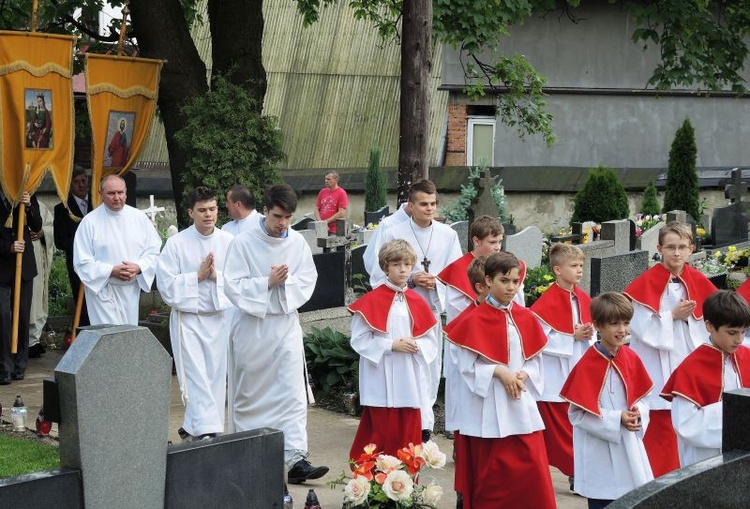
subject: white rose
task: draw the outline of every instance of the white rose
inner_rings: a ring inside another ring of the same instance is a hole
[[[392,470],[396,469],[401,466],[401,462],[398,458],[388,455],[382,454],[377,458],[376,463],[377,468],[381,471],[386,473]]]
[[[431,482],[430,484],[425,487],[422,493],[422,497],[425,504],[436,507],[443,494],[442,488],[435,482]]]
[[[353,503],[355,506],[360,505],[366,501],[371,489],[370,483],[364,476],[359,476],[350,480],[344,489],[345,495],[345,500]]]
[[[400,470],[394,470],[387,475],[382,487],[383,491],[389,499],[396,501],[407,500],[411,497],[414,489],[413,481],[407,472]]]
[[[434,441],[431,440],[422,444],[420,455],[430,467],[438,469],[444,467],[446,462],[446,454],[442,453]]]

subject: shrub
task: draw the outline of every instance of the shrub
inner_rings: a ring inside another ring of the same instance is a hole
[[[640,212],[645,215],[651,215],[649,216],[659,215],[661,209],[658,202],[657,191],[651,179],[644,190],[644,194]]]
[[[548,265],[542,265],[538,267],[527,269],[527,273],[524,282],[524,296],[526,307],[530,307],[550,286],[556,279],[554,274],[551,270]]]
[[[305,355],[308,360],[308,373],[315,386],[321,388],[325,394],[333,390],[346,388],[351,385],[356,386],[358,378],[359,356],[352,348],[349,342],[349,337],[328,327],[321,330],[313,327],[310,333],[304,336]]]
[[[282,182],[277,166],[284,158],[281,137],[276,117],[259,115],[254,100],[245,89],[230,82],[224,77],[214,79],[212,89],[204,95],[192,100],[181,108],[188,122],[174,136],[181,149],[188,152],[186,167],[182,173],[182,181],[185,185],[185,195],[198,185],[210,187],[218,193],[219,203],[224,204],[226,190],[236,183],[244,184],[253,191],[257,202],[262,198],[262,192],[266,185]],[[219,223],[224,223],[227,219],[226,207],[219,207]]]
[[[479,178],[481,174],[486,168],[486,166],[480,166],[478,167],[470,167],[467,179],[467,183],[461,185],[460,194],[458,200],[448,209],[442,209],[446,223],[468,220],[468,210],[477,194],[477,190],[474,186],[474,179]],[[502,184],[502,179],[498,179],[497,182],[491,189],[492,196],[498,208],[498,217],[504,222],[507,220],[505,202],[504,188]]]
[[[591,170],[583,188],[577,192],[574,198],[574,211],[571,221],[578,222],[593,221],[597,223],[613,220],[624,219],[629,216],[629,207],[627,197],[624,188],[619,182],[616,175],[612,169],[600,166]]]
[[[684,210],[696,220],[700,221],[700,211],[698,181],[696,166],[697,149],[696,147],[694,130],[688,118],[677,131],[669,153],[669,162],[663,211],[668,212],[674,210]]]
[[[380,161],[381,149],[378,145],[371,147],[369,156],[368,169],[366,177],[365,194],[365,211],[376,211],[383,207],[387,204],[387,178],[380,166]]]
[[[55,249],[51,266],[48,286],[49,304],[49,316],[63,316],[68,314],[68,304],[73,298],[68,276],[65,253],[62,251]]]

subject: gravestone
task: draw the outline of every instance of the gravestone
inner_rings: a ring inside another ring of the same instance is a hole
[[[359,245],[363,245],[369,243],[370,239],[376,230],[367,229],[365,228],[363,229],[357,230],[353,232],[355,236],[355,240]]]
[[[459,221],[449,225],[458,235],[459,244],[462,248],[462,250],[466,251],[466,246],[470,246],[467,248],[470,250],[474,248],[469,237],[470,223],[467,221]]]
[[[637,242],[636,248],[645,251],[649,252],[649,258],[652,259],[657,252],[657,248],[659,235],[659,231],[667,224],[664,222],[660,222],[642,233]]]
[[[308,230],[300,230],[299,232],[305,239],[308,245],[311,249],[313,255],[324,252],[322,248],[318,246],[318,236],[314,230],[306,229]]]
[[[83,499],[86,507],[128,508],[163,507],[169,419],[169,402],[171,379],[171,358],[147,328],[124,325],[82,331],[55,369],[59,392],[61,418],[59,429],[61,467],[81,470],[83,477]]]
[[[602,241],[610,240],[614,241],[615,250],[615,254],[620,254],[625,253],[631,250],[631,239],[634,234],[634,229],[631,225],[632,221],[625,219],[623,220],[615,220],[602,223],[600,237]]]
[[[368,279],[369,275],[366,270],[363,259],[365,251],[367,247],[366,245],[361,245],[351,250],[352,273],[355,277],[358,273],[364,275],[366,280]]]
[[[736,168],[731,171],[730,182],[725,185],[725,198],[729,199],[730,203],[723,207],[717,207],[713,209],[711,224],[711,236],[714,246],[722,246],[748,240],[748,224],[750,220],[750,203],[742,199],[747,196],[748,183],[742,180],[742,170]]]
[[[386,205],[376,211],[369,212],[367,211],[364,212],[364,225],[374,224],[375,225],[379,224],[381,220],[385,217],[389,215],[389,207],[390,206]]]
[[[631,251],[627,253],[601,257],[595,257],[591,259],[590,285],[589,292],[592,297],[608,291],[621,292],[637,277],[649,268],[649,256],[647,251]]]
[[[315,221],[311,224],[314,224],[313,229],[316,234],[317,238],[323,238],[328,237],[329,233],[329,227],[327,222],[323,221]]]
[[[475,219],[483,215],[487,215],[495,218],[499,217],[500,213],[498,206],[492,194],[492,189],[497,183],[497,177],[493,177],[489,169],[486,169],[481,172],[479,177],[474,179],[473,185],[477,192],[468,209],[468,225],[471,225]],[[468,234],[465,239],[458,237],[461,242],[462,250],[467,251],[474,249]]]
[[[309,225],[315,222],[314,218],[308,217],[310,216],[305,216],[290,226],[294,231],[301,231],[309,229]]]
[[[304,312],[341,306],[345,306],[346,288],[346,279],[345,275],[347,251],[332,251],[312,255],[318,275],[316,286],[310,299],[303,306],[299,308],[299,312]]]
[[[514,235],[509,235],[504,238],[505,243],[504,250],[513,254],[518,258],[524,261],[528,268],[535,268],[541,266],[542,257],[543,235],[540,229],[535,226],[530,226],[525,228],[520,232]]]

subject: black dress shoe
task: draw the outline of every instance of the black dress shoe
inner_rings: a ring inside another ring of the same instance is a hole
[[[13,373],[11,376],[13,381],[14,380],[18,380],[16,381],[24,380],[25,376],[23,373]]]
[[[1,376],[0,377],[0,385],[7,385],[11,384],[11,377],[7,375],[3,375]]]
[[[431,438],[432,433],[431,430],[427,429],[423,429],[422,432],[422,443],[424,443],[428,442]]]
[[[326,466],[313,467],[310,462],[305,459],[302,459],[295,463],[288,473],[288,482],[291,484],[299,484],[303,483],[307,480],[313,479],[317,479],[324,476],[330,469]]]
[[[43,346],[39,343],[38,343],[30,347],[29,348],[28,353],[28,357],[31,358],[38,358],[42,356],[46,351]]]

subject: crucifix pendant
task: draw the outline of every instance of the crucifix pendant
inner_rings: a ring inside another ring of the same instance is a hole
[[[425,256],[422,262],[422,263],[422,264],[424,268],[424,271],[429,273],[429,270],[430,262]]]

